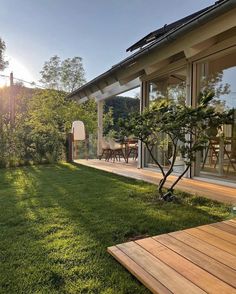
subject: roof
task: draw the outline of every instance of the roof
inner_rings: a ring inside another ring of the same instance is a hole
[[[124,67],[125,68],[135,62],[139,58],[144,55],[149,53],[152,50],[168,44],[177,38],[207,22],[208,21],[235,7],[236,7],[236,0],[219,0],[212,5],[208,7],[190,15],[170,24],[163,27],[149,34],[137,42],[125,51],[132,51],[139,48],[141,48],[131,55],[120,62],[114,65],[108,70],[90,81],[68,95],[68,99],[76,95],[82,91],[110,76],[111,74],[115,73],[120,69]]]
[[[194,13],[176,21],[170,24],[166,24],[162,27],[148,34],[127,49],[126,48],[126,52],[130,51],[131,52],[137,49],[142,48],[148,44],[152,43],[153,41],[157,40],[161,37],[180,26],[183,25],[188,22],[205,12],[206,12],[211,9],[216,5],[221,2],[223,2],[223,0],[219,0],[221,1],[218,1],[214,4]]]

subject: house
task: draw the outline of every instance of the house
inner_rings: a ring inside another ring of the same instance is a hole
[[[113,66],[109,70],[92,80],[73,92],[68,96],[82,103],[89,99],[96,99],[98,112],[98,140],[97,153],[101,155],[101,141],[103,134],[103,128],[102,121],[104,100],[140,86],[140,112],[153,101],[160,98],[174,99],[179,103],[185,103],[193,106],[197,104],[199,93],[204,89],[214,89],[216,94],[215,106],[221,109],[234,109],[234,120],[231,124],[222,126],[221,134],[214,133],[204,152],[198,155],[196,163],[186,177],[199,177],[213,180],[230,181],[235,183],[236,179],[236,0],[221,0],[206,8],[150,33],[127,49],[127,51],[133,52],[130,56]],[[138,168],[152,167],[152,162],[143,145],[139,142]],[[165,160],[164,151],[157,146],[155,151],[159,157]]]

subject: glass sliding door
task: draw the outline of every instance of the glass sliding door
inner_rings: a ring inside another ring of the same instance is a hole
[[[236,52],[234,53],[216,58],[211,58],[208,60],[197,64],[198,88],[198,93],[201,91],[214,91],[215,97],[211,104],[215,107],[217,111],[232,110],[233,114],[232,121],[228,124],[222,125],[220,129],[212,129],[209,133],[210,138],[208,143],[206,145],[205,149],[199,156],[196,166],[195,175],[200,176],[220,178],[236,181]]]
[[[182,68],[164,76],[155,78],[149,82],[148,104],[149,108],[153,103],[157,103],[163,100],[171,100],[178,104],[185,104],[186,98],[186,68]],[[157,158],[164,168],[168,168],[172,157],[172,149],[171,142],[166,134],[162,134],[160,137],[159,143],[154,147],[152,151],[155,157]],[[145,155],[145,167],[156,167],[148,152],[146,150]],[[176,161],[176,172],[178,172],[178,168],[177,166],[179,163],[179,172],[181,172],[184,166],[183,162],[179,154]]]

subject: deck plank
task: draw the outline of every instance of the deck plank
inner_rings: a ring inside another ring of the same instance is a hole
[[[233,287],[236,288],[236,272],[227,266],[220,262],[198,251],[178,240],[171,236],[167,234],[165,235],[161,235],[153,238],[158,241],[162,244],[189,260],[198,266],[212,274],[223,281],[227,283]],[[235,291],[236,294],[236,289]]]
[[[164,294],[171,294],[171,292],[163,285],[151,275],[136,263],[127,255],[120,250],[120,249],[115,246],[108,248],[108,252],[118,261],[131,273],[139,280],[151,291],[155,294],[163,293]]]
[[[236,219],[217,223],[184,230],[138,240],[121,244],[108,248],[108,252],[115,258],[140,281],[155,294],[168,294],[173,293],[190,294],[213,293],[236,294]]]
[[[236,221],[232,220],[228,220],[230,221],[223,221],[223,223],[225,223],[231,226],[236,227]]]
[[[235,218],[233,219],[228,220],[228,222],[231,222],[236,223],[236,219]]]
[[[230,226],[229,224],[225,223],[214,223],[216,224],[211,224],[211,226],[222,230],[226,232],[234,235],[235,237],[236,233],[236,227]]]
[[[190,281],[186,279],[180,274],[164,263],[145,250],[134,242],[128,242],[128,243],[117,245],[118,248],[126,254],[136,263],[140,266],[146,271],[158,280],[162,284],[166,285],[170,291],[174,293],[185,294],[189,294],[190,293],[195,294],[207,293],[202,290]]]
[[[170,234],[170,235],[197,250],[211,257],[235,270],[236,270],[236,256],[233,255],[208,243],[189,234],[185,231],[179,231],[175,232]]]
[[[236,256],[236,250],[235,245],[217,236],[210,234],[209,234],[206,232],[197,228],[193,228],[195,229],[188,229],[185,231],[189,234],[194,236],[198,238],[227,252],[235,256]]]
[[[233,235],[221,229],[213,227],[213,226],[206,225],[204,226],[200,226],[199,229],[204,231],[212,235],[217,236],[217,237],[225,240],[231,243],[236,244],[236,235]]]
[[[231,294],[234,289],[230,286],[206,271],[191,262],[173,251],[169,249],[157,241],[152,238],[147,238],[135,242],[153,255],[169,266],[175,270],[184,277],[208,293],[217,293],[217,291],[220,293],[227,293]]]

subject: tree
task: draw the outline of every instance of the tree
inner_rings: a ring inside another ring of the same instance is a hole
[[[41,76],[40,82],[44,84],[47,88],[61,91],[70,92],[81,86],[85,83],[85,73],[82,62],[82,58],[78,57],[68,58],[62,61],[56,54],[55,56],[51,57],[50,60],[45,62],[42,71],[40,72]]]
[[[14,129],[10,125],[7,110],[0,116],[0,167],[16,166],[31,163],[35,164],[39,163],[56,162],[65,158],[66,144],[67,133],[71,131],[71,125],[74,120],[82,120],[85,124],[86,130],[88,134],[95,134],[97,126],[96,102],[93,99],[79,105],[74,101],[67,99],[64,92],[52,90],[27,89],[31,92],[19,88],[19,97],[16,95],[16,115]]]
[[[209,140],[209,132],[212,128],[219,129],[223,123],[230,121],[232,113],[229,111],[219,112],[210,104],[214,97],[214,92],[200,94],[199,105],[195,108],[188,106],[174,103],[173,101],[163,100],[154,102],[150,108],[145,110],[142,114],[137,113],[129,117],[125,122],[121,123],[121,128],[123,135],[134,135],[144,143],[153,161],[159,168],[162,174],[162,178],[159,183],[158,190],[161,199],[170,201],[174,198],[173,192],[176,185],[189,169],[191,165],[196,159],[196,153],[203,150],[206,144]],[[168,136],[168,139],[171,144],[172,156],[168,169],[166,170],[158,158],[153,154],[153,149],[157,144],[161,147],[162,143],[163,134]],[[183,172],[176,178],[165,194],[163,190],[168,177],[172,174],[174,166],[178,153],[180,153],[185,165]]]
[[[129,97],[117,96],[105,100],[104,110],[105,114],[107,114],[112,111],[112,114],[110,113],[113,119],[113,122],[109,124],[104,125],[104,134],[108,134],[111,129],[114,133],[119,131],[119,127],[118,123],[119,119],[126,119],[131,112],[138,112],[139,110],[140,105],[140,101],[138,97],[134,98]]]
[[[89,133],[95,132],[96,128],[96,121],[97,117],[96,112],[96,101],[90,100],[80,106],[74,101],[68,100],[63,92],[54,90],[41,90],[32,97],[28,104],[27,115],[22,136],[25,136],[28,157],[33,158],[33,161],[39,162],[46,161],[54,162],[64,158],[65,156],[66,139],[67,135],[71,130],[71,126],[73,121],[78,119],[83,121],[86,127],[86,131]]]
[[[4,52],[6,48],[5,42],[0,38],[0,69],[1,71],[5,69],[7,67],[8,63],[9,62],[5,60],[4,56]]]
[[[90,100],[80,106],[74,101],[67,99],[66,92],[72,90],[76,87],[81,86],[84,81],[84,71],[82,65],[82,59],[78,57],[61,61],[59,57],[55,56],[45,63],[42,73],[43,81],[48,88],[43,90],[26,88],[20,84],[14,84],[14,90],[16,106],[16,114],[14,127],[12,129],[9,122],[8,103],[8,99],[10,88],[6,87],[0,89],[0,99],[1,105],[0,110],[1,114],[0,119],[0,167],[15,166],[31,163],[54,162],[65,158],[65,151],[67,134],[71,129],[71,125],[74,120],[82,120],[85,124],[88,134],[95,133],[97,125],[96,101]],[[3,53],[6,45],[0,40],[0,70],[6,66],[6,61],[4,64]]]
[[[73,91],[81,86],[85,83],[85,73],[82,62],[82,58],[80,57],[75,57],[73,58],[68,58],[63,61],[61,65],[61,80],[63,88],[66,92],[70,92]]]

